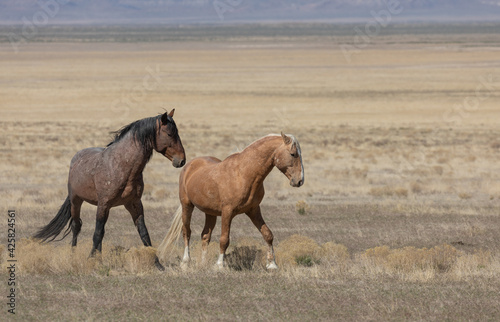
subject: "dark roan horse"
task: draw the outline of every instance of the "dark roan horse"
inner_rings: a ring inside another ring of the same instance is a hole
[[[77,238],[82,226],[80,215],[81,206],[84,201],[97,206],[96,224],[93,239],[93,247],[91,251],[91,256],[95,255],[96,250],[101,251],[106,222],[109,214],[110,208],[122,205],[129,211],[142,241],[145,246],[151,246],[152,244],[145,224],[143,206],[141,201],[144,185],[142,172],[150,159],[154,150],[160,153],[172,161],[173,166],[178,168],[184,165],[186,159],[184,149],[173,118],[174,110],[168,113],[136,121],[115,132],[113,141],[108,144],[106,148],[87,148],[77,152],[71,161],[68,182],[68,196],[55,217],[51,220],[49,224],[39,230],[34,237],[43,241],[53,241],[70,222],[61,240],[73,231],[72,247],[77,245]],[[160,271],[164,269],[156,257],[155,264]]]

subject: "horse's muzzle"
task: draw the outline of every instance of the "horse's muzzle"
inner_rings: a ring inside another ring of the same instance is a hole
[[[297,180],[293,178],[290,181],[290,185],[294,187],[301,187],[303,185],[304,181],[303,179],[299,179]]]
[[[183,167],[185,165],[186,161],[186,159],[184,158],[181,159],[174,157],[172,161],[172,165],[177,168]]]

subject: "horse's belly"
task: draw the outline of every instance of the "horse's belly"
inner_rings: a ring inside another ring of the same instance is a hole
[[[252,199],[247,199],[243,202],[242,202],[237,206],[236,207],[234,211],[239,214],[242,213],[246,213],[258,206],[261,203],[262,199],[263,198],[250,198]]]
[[[121,195],[121,199],[125,202],[129,200],[140,198],[142,197],[143,189],[143,185],[139,184],[130,184],[126,186]]]
[[[221,204],[220,199],[218,193],[215,189],[205,189],[201,187],[196,187],[188,191],[188,196],[189,200],[199,209],[204,212],[213,215],[220,215],[221,211]]]
[[[259,186],[250,189],[248,192],[245,188],[239,195],[235,195],[231,200],[235,204],[235,213],[246,213],[253,209],[259,205],[263,199],[264,195],[264,190],[263,186]]]
[[[205,206],[201,205],[194,204],[196,208],[197,208],[204,213],[214,216],[221,216],[221,211],[216,209],[204,207]]]

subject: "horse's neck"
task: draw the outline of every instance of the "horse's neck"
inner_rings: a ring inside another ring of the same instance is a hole
[[[274,167],[274,154],[277,148],[281,145],[282,141],[277,138],[271,137],[266,137],[255,142],[239,153],[238,157],[241,158],[241,164],[240,171],[248,174],[248,177],[256,176],[256,180],[260,181],[264,181],[264,180]]]
[[[139,176],[143,171],[146,165],[151,157],[152,151],[145,154],[142,147],[139,142],[135,141],[131,134],[129,134],[119,141],[113,144],[111,147],[113,149],[112,153],[114,158],[121,160],[126,164],[130,166],[130,176],[135,177]]]

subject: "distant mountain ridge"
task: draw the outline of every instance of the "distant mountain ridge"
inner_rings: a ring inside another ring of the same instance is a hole
[[[226,22],[275,20],[340,20],[370,17],[374,10],[388,10],[391,6],[399,8],[397,16],[402,19],[418,19],[422,20],[446,18],[450,20],[477,19],[475,20],[500,18],[500,0],[310,0],[145,0],[5,0],[0,0],[0,24],[20,24],[25,20],[35,23],[110,23],[189,23]]]

